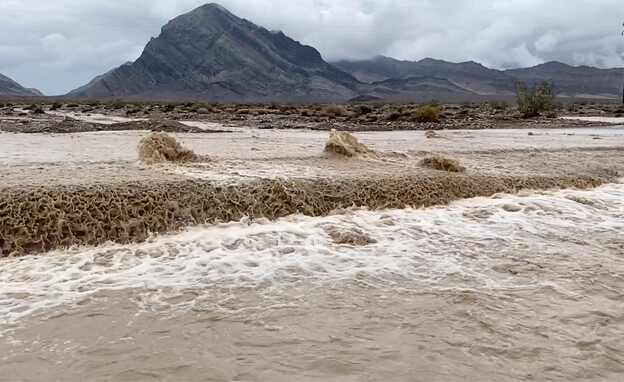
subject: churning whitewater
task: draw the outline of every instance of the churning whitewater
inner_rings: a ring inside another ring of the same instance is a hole
[[[72,358],[74,365],[71,378],[93,378],[92,361],[111,369],[94,373],[101,377],[133,377],[148,370],[157,378],[167,378],[159,366],[165,354],[154,349],[192,347],[201,353],[220,348],[210,372],[194,366],[192,358],[180,363],[191,366],[184,377],[231,378],[256,370],[255,378],[284,379],[298,367],[310,366],[302,377],[337,378],[346,372],[356,376],[396,379],[417,370],[431,380],[448,379],[545,378],[565,379],[608,378],[624,372],[624,346],[619,335],[624,329],[624,236],[624,184],[607,184],[596,189],[535,192],[463,200],[432,208],[377,211],[355,210],[319,218],[294,215],[272,222],[261,219],[190,228],[176,235],[151,237],[146,243],[71,249],[34,256],[0,259],[0,318],[3,330],[1,377],[10,379],[25,354],[42,356],[48,375],[68,377],[55,363]],[[91,317],[106,316],[107,341],[90,344],[98,322]],[[143,334],[146,330],[130,329],[138,324],[162,328],[162,340]],[[133,351],[112,350],[116,341],[125,336]],[[111,366],[120,358],[134,360],[126,369]],[[251,346],[257,350],[249,363],[243,361]],[[258,337],[265,345],[250,345]],[[59,334],[45,331],[63,327]],[[446,364],[444,374],[435,371]],[[225,321],[235,326],[224,330]]]

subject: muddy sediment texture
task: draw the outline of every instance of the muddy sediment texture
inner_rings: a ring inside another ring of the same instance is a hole
[[[76,245],[98,245],[110,241],[124,243],[144,240],[152,233],[164,233],[194,224],[235,221],[245,217],[274,219],[297,213],[313,216],[327,215],[333,210],[355,206],[364,206],[372,209],[403,208],[408,205],[417,207],[444,204],[456,199],[491,195],[502,192],[509,193],[528,188],[539,189],[574,187],[585,188],[616,180],[617,173],[605,170],[589,176],[545,176],[525,177],[443,172],[401,177],[376,177],[335,180],[325,179],[301,181],[270,179],[232,185],[222,185],[192,180],[162,181],[91,186],[60,186],[26,190],[15,188],[0,189],[0,256],[17,255],[44,251]]]
[[[436,170],[451,172],[462,172],[466,171],[466,168],[460,164],[458,160],[450,157],[438,155],[430,156],[424,158],[420,161],[420,165],[424,167]]]
[[[190,149],[183,147],[177,138],[164,132],[154,132],[141,139],[138,146],[139,156],[140,160],[148,164],[154,164],[170,162],[187,163],[198,162],[203,159],[208,160],[207,158],[202,158]]]
[[[347,132],[332,131],[324,149],[325,153],[332,155],[336,155],[348,157],[353,157],[373,151],[362,143],[353,135]]]

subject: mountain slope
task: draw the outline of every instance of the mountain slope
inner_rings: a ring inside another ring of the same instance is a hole
[[[446,79],[458,87],[473,93],[483,95],[514,95],[513,79],[517,78],[530,84],[543,81],[555,83],[556,94],[567,96],[597,96],[615,98],[621,97],[622,79],[622,69],[601,69],[584,66],[574,67],[556,62],[547,63],[528,68],[501,71],[487,68],[475,62],[453,63],[427,58],[417,62],[407,61],[400,61],[386,57],[380,56],[370,60],[350,62],[344,61],[333,63],[339,68],[352,75],[362,82],[373,83],[389,79],[407,79],[413,77],[426,77],[442,79]]]
[[[412,77],[426,77],[446,79],[466,91],[479,94],[505,94],[513,91],[513,84],[510,78],[500,71],[489,69],[475,62],[453,63],[427,58],[420,61],[401,61],[383,56],[379,56],[371,60],[354,62],[342,61],[334,63],[335,66],[352,75],[361,81],[370,83],[392,78],[399,79],[406,79]]]
[[[131,65],[133,63],[131,62],[127,62],[116,68],[112,69],[105,73],[97,76],[93,78],[90,82],[85,85],[79,87],[66,94],[68,95],[74,95],[79,94],[85,90],[89,88],[112,73],[119,68],[123,66]]]
[[[0,75],[0,95],[5,96],[41,96],[42,94],[36,89],[29,89],[25,88],[16,82],[9,78],[1,74]]]
[[[524,81],[530,84],[543,81],[555,83],[555,91],[559,94],[563,93],[569,96],[574,96],[576,95],[609,96],[621,94],[623,76],[622,69],[601,69],[585,66],[575,67],[557,62],[550,62],[539,65],[529,68],[506,70],[504,73],[511,77]]]
[[[81,96],[97,98],[104,97],[203,97],[218,100],[245,101],[250,100],[343,100],[356,96],[357,80],[325,62],[314,48],[302,45],[279,32],[271,32],[248,21],[234,16],[217,4],[207,4],[173,20],[163,27],[160,36],[151,40],[147,45],[140,58],[130,65],[122,66],[77,94]]]

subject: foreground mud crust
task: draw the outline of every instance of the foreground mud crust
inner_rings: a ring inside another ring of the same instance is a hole
[[[624,371],[624,342],[623,277],[624,185],[606,184],[595,189],[536,192],[463,200],[432,208],[374,211],[348,209],[341,214],[317,218],[295,215],[272,222],[264,220],[234,222],[188,229],[174,236],[160,236],[143,243],[57,251],[44,255],[0,259],[0,380],[260,380],[388,380],[469,381],[499,380],[514,381],[543,380],[563,381],[618,380]]]

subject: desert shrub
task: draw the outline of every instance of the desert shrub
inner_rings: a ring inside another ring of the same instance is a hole
[[[524,81],[514,80],[514,85],[516,90],[518,110],[522,112],[525,118],[529,118],[538,116],[542,113],[547,113],[551,114],[556,111],[555,95],[554,91],[554,84],[546,82],[536,83],[530,89]]]
[[[198,115],[199,114],[209,114],[210,112],[210,110],[206,107],[202,107],[197,110]]]
[[[358,116],[365,115],[371,113],[373,110],[371,106],[367,105],[360,105],[355,108],[355,114]]]
[[[89,100],[85,101],[85,104],[89,106],[96,106],[100,105],[100,101],[96,100]]]
[[[329,105],[325,107],[321,110],[321,115],[331,117],[343,117],[347,116],[348,112],[347,111],[343,106],[337,105]]]
[[[302,111],[301,109],[300,115],[306,117],[308,117],[312,115],[313,113],[312,111],[307,109],[303,109]]]
[[[489,104],[492,109],[499,110],[506,110],[509,106],[509,104],[507,102],[503,101],[490,101]]]
[[[257,109],[253,109],[253,114],[256,115],[263,115],[271,113],[269,109],[263,108],[255,108]],[[275,110],[276,109],[271,109],[271,110]]]
[[[243,115],[249,114],[250,113],[250,109],[246,108],[242,108],[244,109],[238,109],[236,112],[236,114]]]
[[[125,107],[126,103],[126,102],[120,99],[115,99],[117,100],[112,101],[111,106],[112,108],[119,109]]]
[[[401,113],[395,110],[396,111],[392,111],[384,116],[385,119],[391,121],[396,121],[400,119],[402,115]]]
[[[62,107],[62,103],[60,102],[56,102],[52,103],[52,104],[50,108],[50,110],[56,110]]]
[[[569,112],[577,112],[579,109],[577,105],[575,104],[569,104],[566,109]]]
[[[426,105],[412,111],[412,115],[415,120],[420,123],[427,122],[432,122],[436,123],[440,122],[440,112],[438,108],[430,105]]]

